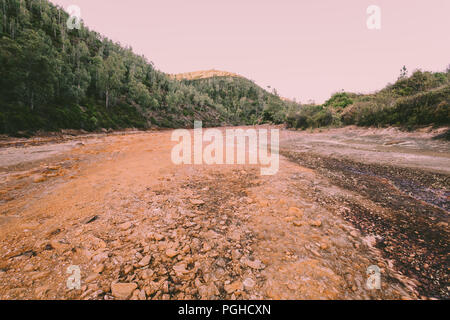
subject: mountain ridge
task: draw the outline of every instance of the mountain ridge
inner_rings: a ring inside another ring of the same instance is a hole
[[[235,77],[246,78],[236,73],[225,71],[217,70],[213,68],[214,69],[204,70],[200,70],[182,73],[173,74],[169,74],[169,75],[172,79],[181,80],[190,80],[205,79],[215,77]]]

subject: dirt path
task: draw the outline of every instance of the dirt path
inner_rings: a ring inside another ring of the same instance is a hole
[[[320,171],[281,156],[279,173],[273,176],[259,176],[259,167],[247,165],[221,166],[175,166],[170,160],[171,147],[170,132],[154,132],[125,135],[104,135],[81,138],[70,142],[68,146],[43,145],[53,153],[27,161],[13,161],[18,151],[28,152],[39,146],[0,149],[0,154],[9,154],[12,160],[0,169],[0,299],[44,298],[63,299],[296,299],[391,299],[434,296],[420,290],[418,280],[401,274],[393,258],[385,255],[373,237],[345,216],[337,213],[344,202],[331,206],[322,195],[340,194],[346,190]],[[381,267],[382,290],[369,290],[366,286],[366,270],[371,264]],[[69,290],[66,285],[68,275],[65,270],[72,265],[80,266],[82,288]]]

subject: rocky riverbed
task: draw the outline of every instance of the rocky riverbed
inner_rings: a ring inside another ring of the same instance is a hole
[[[448,298],[448,179],[449,161],[448,144],[430,139],[433,134],[371,131],[360,129],[340,129],[323,132],[281,132],[280,171],[274,176],[260,176],[259,167],[252,165],[174,165],[170,160],[171,147],[170,131],[80,136],[63,141],[16,145],[11,143],[0,149],[2,160],[0,187],[0,293],[2,299],[336,299],[411,299]],[[381,290],[367,288],[367,267],[377,265],[381,272]],[[69,266],[80,268],[80,289],[67,287]],[[400,147],[385,142],[411,141]],[[420,157],[429,157],[431,161],[421,164]],[[378,161],[370,154],[377,153]]]

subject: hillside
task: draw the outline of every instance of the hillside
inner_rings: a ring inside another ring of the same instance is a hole
[[[340,92],[336,93],[322,105],[300,105],[297,110],[291,110],[286,121],[288,126],[301,129],[329,126],[356,125],[361,126],[386,126],[391,125],[407,127],[413,127],[423,125],[450,125],[450,68],[443,72],[430,72],[418,70],[414,71],[411,76],[403,75],[393,84],[389,84],[383,89],[372,94],[358,94],[346,92]]]
[[[202,78],[186,80],[181,80],[184,85],[192,86],[209,97],[215,105],[222,107],[230,117],[231,122],[236,125],[243,124],[270,123],[274,123],[279,124],[284,122],[286,114],[293,102],[284,101],[275,91],[271,93],[265,90],[250,80],[240,76],[219,76],[217,72],[211,77],[206,77],[205,73]],[[227,74],[224,71],[219,74]],[[194,73],[198,75],[201,73]]]
[[[158,70],[144,57],[134,54],[130,48],[124,48],[82,25],[80,29],[69,30],[66,25],[68,14],[60,8],[47,1],[30,1],[6,0],[0,8],[0,71],[2,75],[0,79],[0,133],[14,134],[19,131],[33,132],[37,130],[54,131],[63,128],[93,130],[104,128],[116,129],[129,127],[146,128],[153,126],[166,127],[190,126],[194,119],[202,119],[206,125],[218,125],[227,121],[228,115],[219,108],[205,95],[172,79]]]
[[[80,29],[69,30],[66,25],[68,14],[61,8],[47,1],[17,0],[5,0],[0,7],[0,119],[0,133],[15,134],[27,134],[38,130],[51,131],[62,129],[80,129],[91,131],[106,128],[117,129],[131,127],[141,128],[158,127],[191,127],[194,120],[203,120],[205,126],[248,123],[246,115],[253,114],[253,110],[242,110],[249,105],[257,109],[265,108],[258,102],[268,102],[266,98],[257,101],[245,95],[250,86],[263,97],[270,95],[254,84],[229,90],[240,92],[230,100],[211,98],[212,91],[204,86],[178,80],[156,69],[154,65],[144,57],[134,54],[131,48],[125,48],[89,29],[82,24]],[[238,76],[231,73],[212,70],[204,72],[188,74],[190,79],[214,76]],[[260,113],[255,113],[252,122],[261,122]],[[239,109],[234,98],[243,99]],[[229,92],[219,92],[220,97],[225,97]],[[241,83],[249,83],[246,79]]]

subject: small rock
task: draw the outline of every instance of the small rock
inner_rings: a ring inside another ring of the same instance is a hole
[[[168,249],[167,249],[165,253],[166,253],[166,257],[167,256],[170,258],[172,258],[176,256],[177,254],[178,256],[178,252],[175,250],[170,248]]]
[[[226,266],[226,261],[222,258],[220,258],[216,260],[216,264],[220,267],[225,268]]]
[[[144,290],[140,290],[138,294],[138,299],[141,300],[146,300],[146,294]]]
[[[150,263],[151,257],[152,256],[148,255],[146,256],[140,261],[138,265],[141,267],[145,267],[146,266]]]
[[[55,239],[50,242],[50,245],[59,252],[62,253],[67,250],[69,249],[69,248],[68,244],[62,242],[56,239]]]
[[[236,230],[232,232],[229,237],[231,237],[229,238],[235,241],[240,241],[241,237],[241,233],[237,230]]]
[[[256,259],[252,261],[252,260],[246,258],[242,258],[241,261],[244,264],[253,269],[259,270],[260,269],[264,269],[265,266],[264,266],[260,260]]]
[[[141,290],[137,289],[132,293],[132,298],[131,296],[130,300],[139,300],[139,297],[140,291]]]
[[[204,243],[202,249],[202,251],[207,252],[211,250],[212,249],[210,245],[208,243]]]
[[[323,224],[322,223],[320,220],[312,220],[314,221],[310,221],[310,225],[312,226],[319,227]]]
[[[224,288],[227,293],[230,294],[234,292],[239,290],[243,290],[243,286],[242,282],[238,280],[230,284],[225,285]]]
[[[289,281],[289,283],[287,283],[287,287],[291,290],[297,291],[299,288],[299,284],[296,283],[292,281]]]
[[[46,180],[45,176],[40,175],[36,175],[33,179],[34,184],[35,183],[39,183],[42,182]]]
[[[186,265],[183,263],[179,263],[181,264],[174,265],[173,268],[175,272],[179,274],[183,274],[188,273],[188,270],[186,270]]]
[[[27,272],[34,271],[34,266],[32,264],[28,264],[24,267],[23,271]]]
[[[94,256],[93,256],[92,260],[95,262],[99,262],[100,263],[108,259],[108,254],[107,252],[103,252],[98,254]]]
[[[190,199],[190,202],[195,205],[200,205],[206,203],[202,200],[198,199]]]
[[[156,232],[153,236],[156,241],[160,241],[164,239],[164,236],[160,234],[157,233]]]
[[[247,278],[243,281],[243,285],[246,290],[250,290],[254,287],[256,283],[255,282],[252,278]]]
[[[46,271],[42,271],[44,272],[37,272],[32,275],[31,278],[33,281],[42,279],[48,276],[49,276],[50,272]]]
[[[120,230],[125,231],[129,229],[132,225],[132,223],[130,222],[126,222],[120,225],[119,226]]]
[[[233,249],[231,256],[232,254],[232,259],[235,260],[239,260],[241,258],[242,254],[241,255],[240,251],[235,249],[234,251]]]
[[[132,272],[134,268],[133,267],[132,265],[128,265],[124,267],[124,274],[127,275]]]
[[[269,205],[269,201],[265,200],[260,200],[259,203],[260,206],[263,207],[268,207]]]
[[[103,272],[105,267],[104,264],[101,264],[97,266],[94,270],[94,272],[99,273]]]
[[[99,275],[98,273],[95,273],[90,275],[85,279],[86,284],[87,283],[89,283],[94,281],[98,279]]]
[[[202,300],[209,299],[207,300],[213,299],[217,294],[218,296],[219,292],[216,286],[212,282],[208,285],[203,285],[198,288],[198,291],[200,296]]]
[[[290,207],[288,210],[288,212],[290,215],[294,215],[298,217],[302,216],[303,214],[303,210],[299,208],[295,207]]]
[[[158,291],[159,287],[158,283],[153,281],[151,281],[144,289],[147,296],[150,296],[154,294]]]
[[[35,294],[39,297],[41,298],[45,296],[50,289],[48,285],[44,285],[44,286],[39,287],[35,290]]]
[[[111,289],[112,295],[118,299],[124,300],[129,298],[137,287],[137,283],[112,283],[111,285]]]

